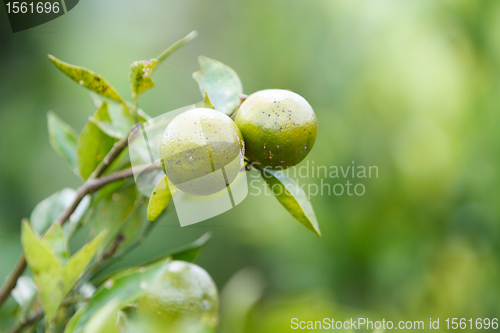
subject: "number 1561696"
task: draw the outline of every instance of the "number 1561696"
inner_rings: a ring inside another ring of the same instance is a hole
[[[48,14],[49,13],[57,13],[60,11],[59,2],[39,2],[37,3],[33,2],[29,3],[25,2],[7,2],[6,5],[8,14],[24,14],[28,13],[32,14],[36,13],[40,14],[44,13]]]

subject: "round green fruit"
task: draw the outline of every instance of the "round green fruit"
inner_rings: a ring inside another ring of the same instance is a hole
[[[202,196],[214,194],[226,188],[235,179],[243,165],[244,157],[244,142],[241,132],[229,116],[212,109],[198,108],[183,113],[174,118],[168,125],[160,143],[160,156],[164,171],[169,181],[182,191],[190,194]]]
[[[138,300],[137,309],[139,317],[151,325],[157,328],[177,328],[195,324],[210,329],[216,328],[218,321],[218,294],[216,286],[209,274],[203,269],[197,265],[181,261],[173,261],[166,265],[165,270],[158,280],[150,286],[142,297]]]
[[[235,115],[235,122],[241,131],[245,140],[246,157],[253,162],[257,162],[262,167],[267,167],[273,169],[279,169],[294,166],[304,159],[312,149],[317,135],[317,119],[311,106],[304,98],[293,92],[285,90],[273,89],[260,91],[250,95],[242,104]]]

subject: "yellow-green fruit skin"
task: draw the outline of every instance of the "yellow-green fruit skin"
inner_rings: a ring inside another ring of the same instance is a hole
[[[235,122],[241,131],[245,142],[246,157],[253,162],[258,162],[260,166],[275,169],[287,168],[296,165],[306,157],[313,147],[317,134],[317,118],[310,104],[301,96],[291,91],[275,89],[259,91],[251,95],[242,103],[235,116]]]
[[[173,261],[167,265],[165,270],[158,280],[148,288],[144,295],[138,300],[137,307],[138,314],[144,321],[157,328],[173,329],[185,326],[187,324],[197,324],[209,329],[215,328],[218,323],[218,309],[219,305],[218,292],[215,284],[209,274],[202,268],[194,264],[181,261]]]
[[[244,142],[241,132],[230,117],[213,109],[197,108],[183,113],[174,118],[168,125],[160,142],[160,156],[164,171],[169,181],[182,191],[194,195],[204,196],[213,194],[222,190],[235,179],[243,164],[244,158]]]

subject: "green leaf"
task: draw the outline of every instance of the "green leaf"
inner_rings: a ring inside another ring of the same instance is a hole
[[[21,241],[23,248],[24,254],[31,272],[32,277],[37,287],[39,297],[46,315],[50,318],[56,312],[69,289],[64,283],[62,279],[62,266],[55,256],[46,245],[41,243],[35,235],[26,219],[22,224]]]
[[[278,171],[260,168],[254,165],[260,171],[262,176],[273,192],[273,193],[280,202],[290,213],[290,214],[307,228],[321,237],[321,233],[319,227],[313,208],[306,195],[302,189],[296,185],[296,183],[282,172]]]
[[[76,196],[76,191],[70,188],[66,188],[54,194],[40,202],[35,208],[31,214],[30,219],[33,229],[39,234],[43,234],[54,222],[67,207],[71,204]],[[88,200],[83,200],[71,217],[71,222],[78,222],[78,221],[86,210],[88,206]]]
[[[201,70],[193,74],[193,78],[197,81],[201,93],[204,98],[207,93],[209,98],[215,109],[229,115],[237,108],[240,103],[240,96],[243,92],[242,84],[238,76],[234,70],[220,62],[200,55],[199,62]]]
[[[96,109],[99,109],[104,102],[108,103],[111,102],[116,102],[100,95],[92,91],[90,93],[90,96],[94,105]]]
[[[116,326],[117,321],[118,313],[120,309],[120,303],[117,299],[113,299],[100,308],[90,319],[88,323],[86,324],[84,329],[84,333],[118,333],[119,331],[117,325]]]
[[[83,86],[99,94],[111,99],[115,100],[119,102],[123,102],[123,100],[112,86],[101,76],[85,68],[68,64],[68,63],[63,62],[51,55],[48,55],[48,57],[56,67],[73,80]]]
[[[153,58],[149,60],[136,61],[131,64],[129,72],[130,87],[133,95],[135,96],[140,94],[153,87],[154,86],[154,82],[151,78],[153,70],[159,63],[165,59],[176,50],[182,46],[186,44],[196,37],[197,33],[194,31],[175,43],[166,50],[159,56],[157,58]]]
[[[88,178],[111,149],[116,141],[116,139],[111,137],[105,133],[90,120],[85,126],[80,134],[77,143],[77,158],[80,174],[83,180],[87,180]],[[103,103],[93,116],[94,119],[105,121],[111,121],[108,111],[106,103]]]
[[[111,103],[105,102],[101,103],[99,108],[106,108],[109,116],[110,120],[102,120],[95,117],[91,117],[90,120],[93,123],[109,136],[115,138],[120,139],[127,135],[131,128],[135,124],[134,118],[123,104]]]
[[[109,107],[110,104],[119,105],[121,104],[115,101],[105,98],[93,92],[89,92],[94,105],[97,108],[99,108],[103,102],[107,102]],[[146,122],[152,118],[148,115],[141,109],[139,108],[137,112],[139,116],[139,121],[142,123]],[[135,105],[127,101],[125,101],[125,105],[127,110],[133,110],[137,107]]]
[[[128,216],[123,225],[119,233],[123,236],[123,240],[119,244],[114,256],[119,256],[132,244],[141,237],[142,233],[141,232],[143,229],[145,224],[150,222],[146,220],[145,215],[145,207],[144,205],[146,198],[142,198],[142,202],[136,204],[134,211]]]
[[[199,257],[201,253],[204,249],[207,243],[211,237],[211,233],[207,232],[198,239],[193,242],[168,253],[172,256],[173,260],[180,260],[188,262],[195,262]]]
[[[64,276],[65,280],[71,282],[72,286],[78,279],[89,265],[96,254],[99,246],[105,238],[108,232],[107,230],[103,230],[103,231],[86,244],[77,252],[71,257],[69,259],[64,269]]]
[[[68,324],[65,333],[78,333],[83,332],[86,324],[93,316],[97,311],[110,302],[117,301],[123,307],[135,301],[144,293],[145,289],[155,281],[161,275],[166,264],[171,260],[169,256],[148,266],[134,268],[118,273],[110,278],[97,290],[89,301],[88,305],[80,311],[75,314]]]
[[[48,231],[41,241],[41,243],[51,250],[52,253],[55,254],[58,259],[62,264],[66,263],[69,257],[69,251],[68,246],[61,227],[59,224],[56,224],[48,230]]]
[[[52,147],[59,155],[65,159],[73,171],[77,174],[76,146],[77,142],[77,134],[73,128],[72,128],[58,117],[52,112],[48,112],[47,117],[48,123],[49,139]]]
[[[75,313],[66,326],[64,333],[72,333],[76,332],[77,328],[80,332],[84,329],[84,324],[83,327],[80,327],[79,324],[81,316],[85,313],[87,307],[83,307]]]
[[[90,243],[86,245],[76,254],[68,260],[67,265],[63,266],[54,253],[46,240],[39,240],[35,234],[28,221],[24,220],[22,224],[21,241],[26,259],[36,286],[41,303],[46,315],[50,319],[56,313],[64,298],[71,289],[90,262],[95,254],[95,249],[104,236],[104,233],[93,239]],[[54,234],[60,234],[57,230]]]
[[[101,200],[92,211],[89,219],[91,222],[91,228],[90,235],[98,235],[102,230],[107,229],[108,233],[99,250],[99,253],[103,253],[111,244],[116,237],[122,230],[128,218],[140,202],[136,203],[138,196],[137,187],[133,184],[128,183],[127,186],[116,191]]]
[[[168,181],[166,175],[160,179],[160,180],[156,185],[150,197],[147,209],[147,219],[150,221],[154,221],[165,209],[172,198],[172,194],[168,186]]]
[[[131,90],[134,95],[138,95],[151,88],[155,85],[151,77],[152,72],[154,68],[158,63],[157,59],[154,58],[149,60],[137,61],[131,64],[129,77]]]
[[[212,103],[211,102],[207,92],[205,90],[205,95],[204,100],[195,104],[196,107],[199,108],[204,108],[215,109]]]

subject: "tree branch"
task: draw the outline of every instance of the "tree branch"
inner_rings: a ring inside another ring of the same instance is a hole
[[[71,205],[66,208],[54,222],[51,227],[57,224],[64,225],[76,209],[85,196],[96,191],[106,185],[112,182],[128,178],[133,176],[132,168],[127,169],[112,173],[103,177],[100,177],[108,167],[128,145],[128,141],[130,134],[141,124],[135,124],[131,129],[127,135],[116,143],[111,150],[99,164],[91,175],[83,185],[77,190],[77,194]],[[11,292],[15,287],[18,279],[23,273],[27,266],[27,265],[24,255],[22,255],[15,267],[0,290],[0,308],[1,308],[9,296]]]
[[[10,275],[7,278],[5,283],[0,290],[0,308],[8,298],[12,289],[14,289],[17,283],[17,279],[22,275],[27,265],[26,261],[23,255],[18,261]]]

